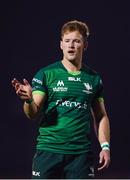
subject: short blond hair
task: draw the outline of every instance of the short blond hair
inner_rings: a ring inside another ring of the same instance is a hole
[[[69,21],[62,26],[61,31],[61,39],[62,39],[64,35],[68,30],[68,32],[79,31],[79,32],[83,37],[85,41],[86,41],[89,35],[89,29],[87,25],[87,24],[77,20],[71,20],[73,21]]]

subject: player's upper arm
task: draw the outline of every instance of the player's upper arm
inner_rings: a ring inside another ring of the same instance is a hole
[[[98,100],[95,100],[92,106],[92,108],[94,115],[96,119],[96,121],[100,121],[100,120],[102,117],[107,115],[104,103],[103,99],[102,101],[97,99]]]
[[[34,101],[37,106],[37,108],[38,106],[40,110],[41,108],[44,104],[46,100],[46,93],[39,91],[33,91],[33,99]]]

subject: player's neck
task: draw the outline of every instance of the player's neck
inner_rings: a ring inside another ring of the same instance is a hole
[[[61,61],[64,66],[67,70],[68,71],[79,71],[81,68],[81,62],[78,62],[78,63],[74,61],[72,62],[65,59],[64,59]]]

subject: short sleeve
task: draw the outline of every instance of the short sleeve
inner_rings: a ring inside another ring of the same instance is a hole
[[[100,101],[104,101],[104,96],[103,87],[103,83],[101,77],[99,77],[98,84],[97,88],[98,86],[97,91],[94,97],[93,101],[97,100]]]
[[[32,88],[33,94],[36,93],[42,94],[47,93],[46,80],[45,74],[43,70],[39,70],[41,71],[38,71],[32,80]]]

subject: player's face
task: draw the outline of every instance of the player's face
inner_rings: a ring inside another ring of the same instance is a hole
[[[71,32],[67,32],[63,35],[62,40],[60,46],[63,51],[63,56],[64,56],[63,58],[70,61],[79,60],[83,59],[82,58],[83,51],[85,47],[84,48],[84,43],[83,36],[77,31],[73,31]]]

